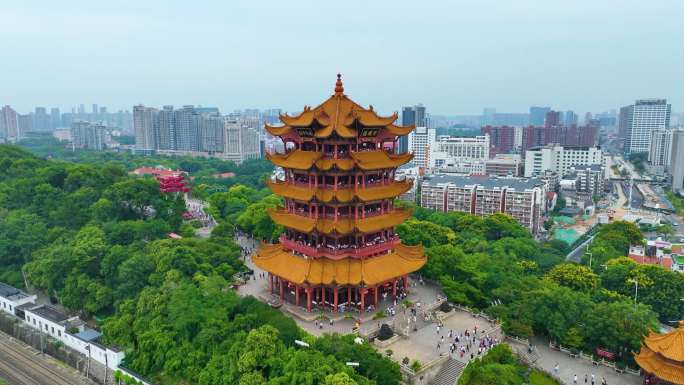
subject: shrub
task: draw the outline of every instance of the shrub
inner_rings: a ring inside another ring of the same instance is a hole
[[[391,349],[387,349],[385,352],[385,354],[389,357],[391,357],[393,355],[393,351]]]
[[[415,359],[411,365],[411,369],[415,372],[418,372],[421,368],[422,366],[420,362],[421,361],[416,360]]]
[[[405,365],[408,365],[410,361],[411,360],[407,357],[405,357],[402,359],[402,363]]]

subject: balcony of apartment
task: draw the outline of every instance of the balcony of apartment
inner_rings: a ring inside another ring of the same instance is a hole
[[[343,259],[347,257],[358,258],[362,258],[374,255],[383,254],[397,246],[400,242],[399,237],[393,236],[386,240],[382,238],[377,238],[360,245],[351,244],[335,245],[321,245],[317,247],[302,241],[294,241],[289,239],[283,234],[279,239],[284,248],[288,249],[300,254],[315,258],[324,257],[335,260]]]

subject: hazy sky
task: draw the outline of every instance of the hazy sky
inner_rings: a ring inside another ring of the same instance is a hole
[[[0,0],[0,104],[10,104],[23,113],[37,105],[69,108],[79,103],[107,105],[111,111],[141,103],[153,106],[191,104],[218,106],[222,109],[281,107],[292,112],[307,104],[316,104],[332,93],[336,72],[342,72],[346,93],[359,103],[390,113],[405,104],[423,103],[435,114],[479,113],[483,107],[491,106],[502,112],[524,112],[532,103],[579,111],[599,111],[630,103],[636,98],[667,97],[676,112],[684,109],[684,0],[473,0],[411,1],[391,0],[303,1],[267,0],[236,1],[110,0],[106,1]]]

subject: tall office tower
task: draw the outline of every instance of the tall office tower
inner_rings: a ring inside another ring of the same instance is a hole
[[[570,110],[569,110],[565,112],[565,116],[564,123],[567,126],[574,126],[578,124],[578,116],[574,111]]]
[[[92,112],[91,112],[94,117],[97,117],[99,111],[98,106],[97,104],[92,104]]]
[[[267,109],[263,111],[263,119],[264,123],[269,124],[275,124],[275,123],[279,122],[279,117],[282,111],[281,109],[273,108],[271,109]]]
[[[18,115],[17,119],[18,123],[18,136],[21,137],[25,136],[29,132],[33,131],[33,114],[27,114],[23,115]]]
[[[261,154],[259,135],[257,130],[246,125],[239,121],[233,120],[225,120],[224,133],[224,151],[223,158],[230,160],[238,164],[248,159],[256,159],[260,158]]]
[[[94,150],[102,150],[105,148],[106,128],[105,126],[99,124],[82,121],[77,121],[72,123],[71,132],[72,141],[75,148]]]
[[[628,128],[627,127],[630,123],[632,119],[633,107],[632,105],[628,106],[622,107],[620,109],[618,120],[618,137],[622,139],[626,139],[627,135]]]
[[[545,107],[531,106],[529,110],[529,124],[533,126],[544,126],[546,114],[550,111],[550,107]]]
[[[175,117],[173,106],[169,105],[165,105],[162,109],[158,111],[158,117],[155,121],[154,129],[155,129],[156,148],[162,150],[172,150],[176,149],[176,140]]]
[[[18,126],[18,120],[16,111],[12,109],[8,104],[0,109],[0,139],[12,140],[16,140],[20,138]]]
[[[515,146],[515,128],[510,126],[485,126],[481,128],[481,135],[488,135],[490,142],[490,149],[489,156],[493,158],[496,154],[503,153],[511,153]]]
[[[135,137],[135,151],[140,153],[147,154],[153,153],[156,148],[155,127],[155,122],[158,111],[153,108],[149,108],[142,105],[133,106],[133,122]]]
[[[496,124],[496,109],[494,108],[484,108],[483,110],[481,126],[493,125]]]
[[[651,143],[652,131],[660,129],[668,129],[670,120],[671,110],[671,105],[667,103],[666,99],[642,99],[637,101],[632,105],[621,108],[620,119],[621,117],[620,127],[625,129],[625,145],[624,150],[625,154],[649,152]],[[621,121],[624,117],[625,121]]]
[[[83,119],[85,116],[85,108],[84,104],[79,104],[78,109],[78,117],[79,119]]]
[[[548,112],[547,112],[545,116],[545,119],[544,123],[545,127],[552,127],[561,125],[561,112],[552,110]]]
[[[417,127],[428,127],[426,108],[421,104],[413,106],[406,106],[402,108],[402,125],[406,126],[410,125],[414,125]],[[398,138],[397,147],[397,153],[406,153],[409,148],[408,136],[403,136]]]
[[[653,130],[652,133],[651,144],[648,157],[649,165],[655,173],[661,174],[665,172],[665,168],[670,166],[672,149],[671,150],[673,131],[669,129]]]
[[[200,137],[199,126],[200,115],[195,110],[194,106],[190,105],[186,105],[174,111],[175,116],[176,142],[176,146],[175,150],[188,151],[199,151],[201,141]]]
[[[60,127],[61,127],[61,116],[59,108],[51,108],[50,117],[50,128],[52,129],[56,129]]]
[[[408,136],[408,144],[410,152],[414,155],[412,162],[411,162],[414,166],[427,168],[430,164],[430,161],[429,157],[432,150],[436,145],[436,129],[425,127],[416,127],[416,129],[410,132]]]
[[[672,132],[672,150],[670,168],[670,172],[672,176],[672,191],[680,194],[684,194],[684,130],[677,130]]]
[[[212,153],[220,153],[224,151],[225,147],[224,140],[225,118],[217,114],[205,114],[200,117],[199,123],[200,123],[199,129],[201,138],[200,152],[201,151]]]

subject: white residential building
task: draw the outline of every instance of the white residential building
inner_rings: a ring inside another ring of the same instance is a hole
[[[135,137],[135,151],[141,153],[149,154],[154,152],[156,148],[155,125],[157,110],[153,108],[149,108],[142,105],[133,106],[133,121]]]
[[[470,137],[456,137],[443,135],[437,138],[435,144],[430,147],[430,152],[428,158],[428,168],[435,169],[442,171],[479,175],[484,175],[485,171],[485,163],[489,157],[489,135]]]
[[[2,311],[12,315],[21,316],[21,310],[17,307],[29,303],[34,303],[36,299],[36,295],[30,295],[20,290],[1,282],[0,283],[0,311]]]
[[[408,136],[408,145],[409,151],[413,153],[413,157],[412,164],[417,167],[421,167],[428,168],[430,165],[430,154],[433,148],[435,148],[436,142],[436,129],[425,127],[416,127]]]
[[[542,212],[545,208],[546,190],[546,182],[537,179],[506,178],[440,175],[425,177],[421,184],[420,206],[444,212],[454,211],[474,214],[482,217],[496,213],[504,213],[510,215],[535,235],[540,229]]]
[[[667,103],[666,99],[643,99],[636,100],[635,104],[621,108],[620,115],[620,125],[625,137],[625,145],[624,150],[626,154],[645,152],[649,153],[651,146],[652,131],[669,128],[671,112],[671,105]]]
[[[604,165],[603,154],[600,146],[590,147],[549,145],[548,146],[540,147],[527,150],[525,154],[525,177],[529,177],[542,175],[544,171],[549,170],[556,173],[561,177],[569,173],[573,166],[600,165]]]
[[[233,120],[226,120],[224,128],[224,150],[221,158],[233,161],[238,164],[248,159],[256,159],[260,158],[260,136],[257,130],[248,126],[242,122]]]

